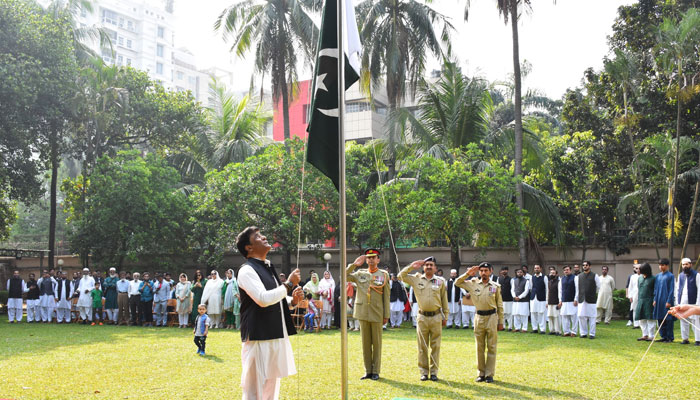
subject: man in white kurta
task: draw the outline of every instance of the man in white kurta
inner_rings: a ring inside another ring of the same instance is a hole
[[[72,304],[72,296],[75,289],[73,282],[67,279],[65,272],[59,271],[59,275],[57,295],[58,300],[56,312],[58,324],[64,322],[70,323],[71,319],[70,313]]]
[[[605,324],[609,324],[612,316],[613,304],[613,292],[615,288],[615,283],[613,278],[608,273],[609,271],[607,266],[602,266],[602,276],[600,276],[600,286],[596,305],[597,309],[597,313],[596,324],[604,320]]]
[[[636,316],[636,309],[638,301],[638,294],[639,270],[640,264],[634,264],[634,273],[629,276],[629,281],[626,290],[626,296],[630,302],[630,308],[631,320],[627,322],[627,326],[632,326],[637,329],[640,325],[639,321]]]
[[[576,323],[578,310],[575,304],[577,293],[576,277],[573,275],[571,267],[567,265],[564,268],[564,276],[560,278],[558,291],[560,296],[560,314],[563,336],[571,337],[576,336],[577,325]]]
[[[522,269],[518,269],[516,272],[516,277],[511,282],[511,293],[514,300],[513,305],[513,313],[515,332],[519,331],[523,333],[527,332],[528,327],[529,305],[529,295],[531,287],[531,282],[525,277]]]
[[[11,278],[7,280],[8,302],[7,306],[8,308],[8,318],[10,323],[21,322],[23,315],[23,301],[22,294],[27,293],[28,289],[25,281],[21,278],[18,270],[15,270]]]
[[[675,292],[676,304],[681,305],[691,305],[700,304],[700,279],[698,279],[698,273],[692,269],[692,260],[689,258],[683,258],[681,262],[682,268],[675,283]],[[700,346],[700,317],[696,316],[692,316],[680,320],[680,328],[682,341],[681,344],[689,344],[691,325],[694,324],[694,340],[696,346]]]
[[[461,290],[453,285],[458,276],[457,269],[451,269],[450,274],[450,278],[447,283],[448,306],[449,310],[448,319],[447,318],[446,328],[450,328],[454,325],[457,329],[461,324],[461,315],[462,311],[461,306]]]
[[[266,258],[267,254],[271,247],[257,228],[249,227],[238,235],[237,244],[240,253],[250,260],[241,266],[238,273],[238,284],[242,293],[241,318],[241,332],[247,331],[245,325],[255,319],[256,315],[246,316],[244,292],[261,308],[279,305],[283,337],[267,340],[252,340],[248,338],[244,341],[241,350],[242,373],[241,378],[242,400],[267,399],[279,399],[280,378],[296,374],[296,370],[293,353],[286,326],[285,311],[283,305],[288,303],[281,301],[287,297],[288,289],[294,286],[292,305],[296,304],[303,296],[303,291],[298,286],[301,272],[297,269],[292,272],[284,285],[280,282],[274,269]],[[256,270],[251,266],[249,262],[260,262],[270,269],[277,286],[273,289],[267,290]]]
[[[39,305],[41,320],[44,323],[50,323],[56,306],[56,299],[58,284],[56,280],[51,276],[47,270],[43,270],[43,276],[37,281],[40,291]]]
[[[79,296],[77,305],[80,313],[80,317],[83,324],[86,324],[88,320],[92,322],[92,298],[90,293],[95,287],[95,281],[93,277],[89,275],[89,269],[85,267],[82,271],[82,277],[78,284],[78,288]]]
[[[596,294],[600,287],[600,277],[591,271],[591,267],[589,262],[585,261],[583,264],[583,272],[576,276],[575,282],[576,288],[576,298],[574,303],[578,308],[578,313],[579,333],[582,338],[594,338],[596,333],[596,326],[595,319],[597,314],[595,298],[589,302],[580,296],[579,290],[581,280],[591,276],[588,274],[593,274],[595,289]]]
[[[472,299],[470,294],[464,289],[460,289],[461,293],[461,307],[462,311],[461,320],[463,329],[467,329],[471,326],[473,329],[474,325],[474,321],[476,310]]]
[[[542,272],[542,268],[537,263],[534,267],[534,276],[530,277],[531,289],[530,315],[533,332],[544,334],[546,332],[547,314],[547,301],[548,279]],[[541,300],[537,296],[543,295]],[[543,285],[540,287],[536,286],[538,285]]]

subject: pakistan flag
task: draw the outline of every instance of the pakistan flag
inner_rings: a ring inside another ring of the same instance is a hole
[[[339,158],[338,160],[340,138],[338,128],[339,111],[338,106],[338,79],[337,62],[339,58],[337,40],[337,4],[336,0],[329,0],[324,6],[318,50],[316,60],[311,117],[307,130],[309,134],[308,139],[307,160],[332,180],[336,188],[339,188]],[[346,90],[359,79],[360,68],[359,63],[360,43],[353,5],[351,0],[345,0],[344,48],[345,75],[344,84]]]

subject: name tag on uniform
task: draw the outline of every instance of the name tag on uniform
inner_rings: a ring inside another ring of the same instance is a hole
[[[489,288],[489,293],[494,294],[497,292],[497,288],[492,286],[490,287]]]

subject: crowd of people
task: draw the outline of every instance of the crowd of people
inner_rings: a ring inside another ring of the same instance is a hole
[[[9,323],[22,321],[25,301],[27,322],[60,323],[77,322],[94,325],[112,324],[119,325],[166,326],[168,312],[178,314],[178,327],[193,326],[198,313],[197,306],[205,303],[212,328],[239,329],[240,294],[234,270],[228,269],[223,280],[215,269],[205,277],[201,270],[197,270],[191,282],[183,272],[176,283],[169,273],[156,273],[152,280],[149,272],[118,272],[112,267],[105,278],[100,271],[91,271],[86,268],[69,279],[65,272],[45,269],[38,281],[32,273],[26,281],[21,279],[17,270],[7,282]],[[505,331],[524,332],[594,339],[596,335],[596,323],[609,324],[612,317],[614,282],[607,266],[602,266],[602,275],[592,273],[590,262],[584,261],[581,265],[563,266],[561,277],[557,267],[551,265],[546,276],[540,265],[534,265],[531,275],[527,264],[515,269],[515,276],[510,276],[510,267],[501,267],[498,275],[492,274],[491,279],[501,285],[504,310]],[[626,293],[631,305],[627,325],[642,331],[639,341],[651,341],[659,325],[660,342],[674,342],[673,316],[665,316],[669,308],[678,304],[700,304],[700,280],[686,257],[682,262],[682,270],[677,279],[668,271],[669,261],[663,258],[659,262],[660,274],[654,275],[648,263],[634,265],[634,272],[627,278]],[[302,309],[304,330],[309,332],[340,327],[340,289],[329,270],[323,271],[323,279],[312,269],[306,280],[300,283],[307,301]],[[398,328],[408,321],[416,328],[418,305],[413,287],[391,273],[388,284],[390,296],[390,318],[381,328]],[[447,329],[474,329],[476,309],[469,293],[455,286],[458,271],[453,269],[445,279],[448,303],[445,313]],[[346,289],[349,330],[360,331],[360,321],[353,317],[358,285],[348,281]],[[687,321],[681,320],[681,343],[688,344],[692,326]],[[700,328],[692,317],[695,345],[700,346]],[[278,280],[286,282],[285,274],[281,273]],[[443,271],[439,268],[435,274],[443,278]],[[175,301],[168,307],[169,298]]]
[[[8,299],[8,318],[10,323],[22,322],[26,306],[27,323],[69,323],[74,322],[93,325],[119,325],[164,327],[168,325],[168,313],[177,313],[177,325],[181,328],[193,326],[198,315],[198,305],[207,305],[211,328],[238,329],[240,324],[240,293],[233,269],[228,270],[223,280],[215,269],[205,277],[201,270],[197,270],[191,282],[185,273],[180,274],[178,283],[173,280],[170,273],[155,273],[152,280],[149,272],[118,272],[112,267],[105,278],[100,271],[94,271],[84,268],[79,275],[76,271],[70,279],[65,272],[45,269],[38,281],[31,272],[25,282],[20,276],[19,271],[14,271],[12,277],[7,281]]]

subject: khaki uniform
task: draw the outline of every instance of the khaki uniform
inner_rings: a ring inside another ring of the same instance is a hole
[[[354,305],[353,318],[360,321],[360,327],[362,339],[365,369],[367,374],[379,374],[381,367],[381,341],[383,321],[390,317],[390,301],[389,276],[386,271],[379,269],[371,274],[368,269],[360,269],[355,271],[355,264],[350,264],[346,270],[347,281],[357,284],[356,300]]]
[[[477,311],[474,327],[474,336],[476,341],[479,376],[486,377],[493,377],[495,370],[497,347],[497,337],[498,325],[504,323],[504,311],[500,285],[496,282],[490,280],[485,284],[478,278],[473,278],[467,281],[468,276],[464,274],[455,281],[455,285],[464,289],[470,293]],[[495,312],[489,315],[480,315],[480,313],[489,312],[495,309]],[[486,349],[489,352],[485,355]]]
[[[434,276],[430,279],[419,273],[409,274],[411,267],[407,266],[398,274],[398,279],[412,286],[419,309],[417,316],[418,364],[421,375],[437,375],[438,373],[442,326],[448,306],[446,282],[442,277]],[[428,344],[430,348],[430,357],[428,350]]]

